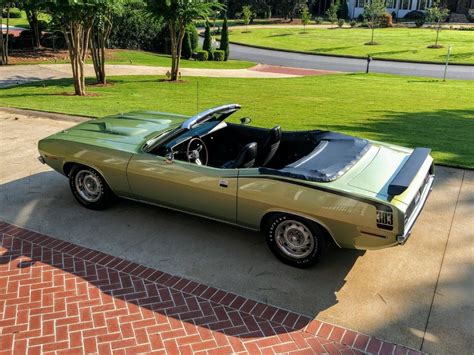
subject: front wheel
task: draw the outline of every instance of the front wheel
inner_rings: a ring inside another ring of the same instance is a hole
[[[315,264],[319,259],[324,248],[325,242],[325,236],[323,230],[316,223],[300,217],[286,214],[276,214],[270,218],[266,226],[266,240],[272,252],[283,262],[295,267],[306,268]]]
[[[84,166],[75,166],[71,171],[69,175],[69,182],[72,193],[78,202],[85,207],[94,210],[101,210],[107,208],[113,200],[114,195],[101,175],[94,169]]]

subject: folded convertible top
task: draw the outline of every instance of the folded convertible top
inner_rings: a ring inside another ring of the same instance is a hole
[[[325,131],[314,131],[310,132],[316,141],[319,142],[314,150],[309,154],[295,162],[288,165],[281,169],[274,169],[262,167],[258,169],[261,173],[266,174],[289,177],[297,179],[321,182],[329,182],[335,180],[346,172],[367,152],[371,145],[367,140],[351,136],[333,132]]]

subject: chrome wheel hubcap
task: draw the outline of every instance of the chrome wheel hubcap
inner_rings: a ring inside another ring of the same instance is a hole
[[[310,230],[301,222],[293,220],[286,220],[279,224],[275,232],[275,239],[280,250],[285,254],[293,258],[305,258],[311,253],[315,245],[315,240]]]
[[[75,181],[75,186],[76,190],[81,197],[83,199],[88,202],[96,202],[100,199],[102,188],[102,184],[99,178],[95,174],[88,170],[81,170],[76,174]]]

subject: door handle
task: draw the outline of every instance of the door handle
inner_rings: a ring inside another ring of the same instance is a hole
[[[219,186],[225,188],[226,188],[230,185],[229,184],[228,180],[220,180],[219,182]]]

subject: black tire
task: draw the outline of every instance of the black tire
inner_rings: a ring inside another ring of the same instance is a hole
[[[282,214],[278,213],[271,216],[267,221],[264,229],[268,246],[275,256],[283,262],[289,265],[300,268],[307,268],[317,263],[320,258],[322,253],[326,248],[326,232],[316,223],[301,217],[289,214]],[[301,254],[296,257],[291,255],[291,245],[282,241],[286,241],[285,237],[286,233],[291,233],[295,234],[294,238],[303,239],[302,249],[297,252],[293,250],[293,254]],[[290,232],[281,232],[286,229]]]
[[[115,196],[102,176],[95,170],[89,167],[80,165],[75,165],[71,170],[69,174],[69,184],[73,195],[80,204],[88,209],[97,210],[103,210],[110,206],[113,201]],[[80,185],[81,176],[87,176],[88,180],[95,185],[94,194],[88,195]],[[91,197],[89,199],[85,196]]]

